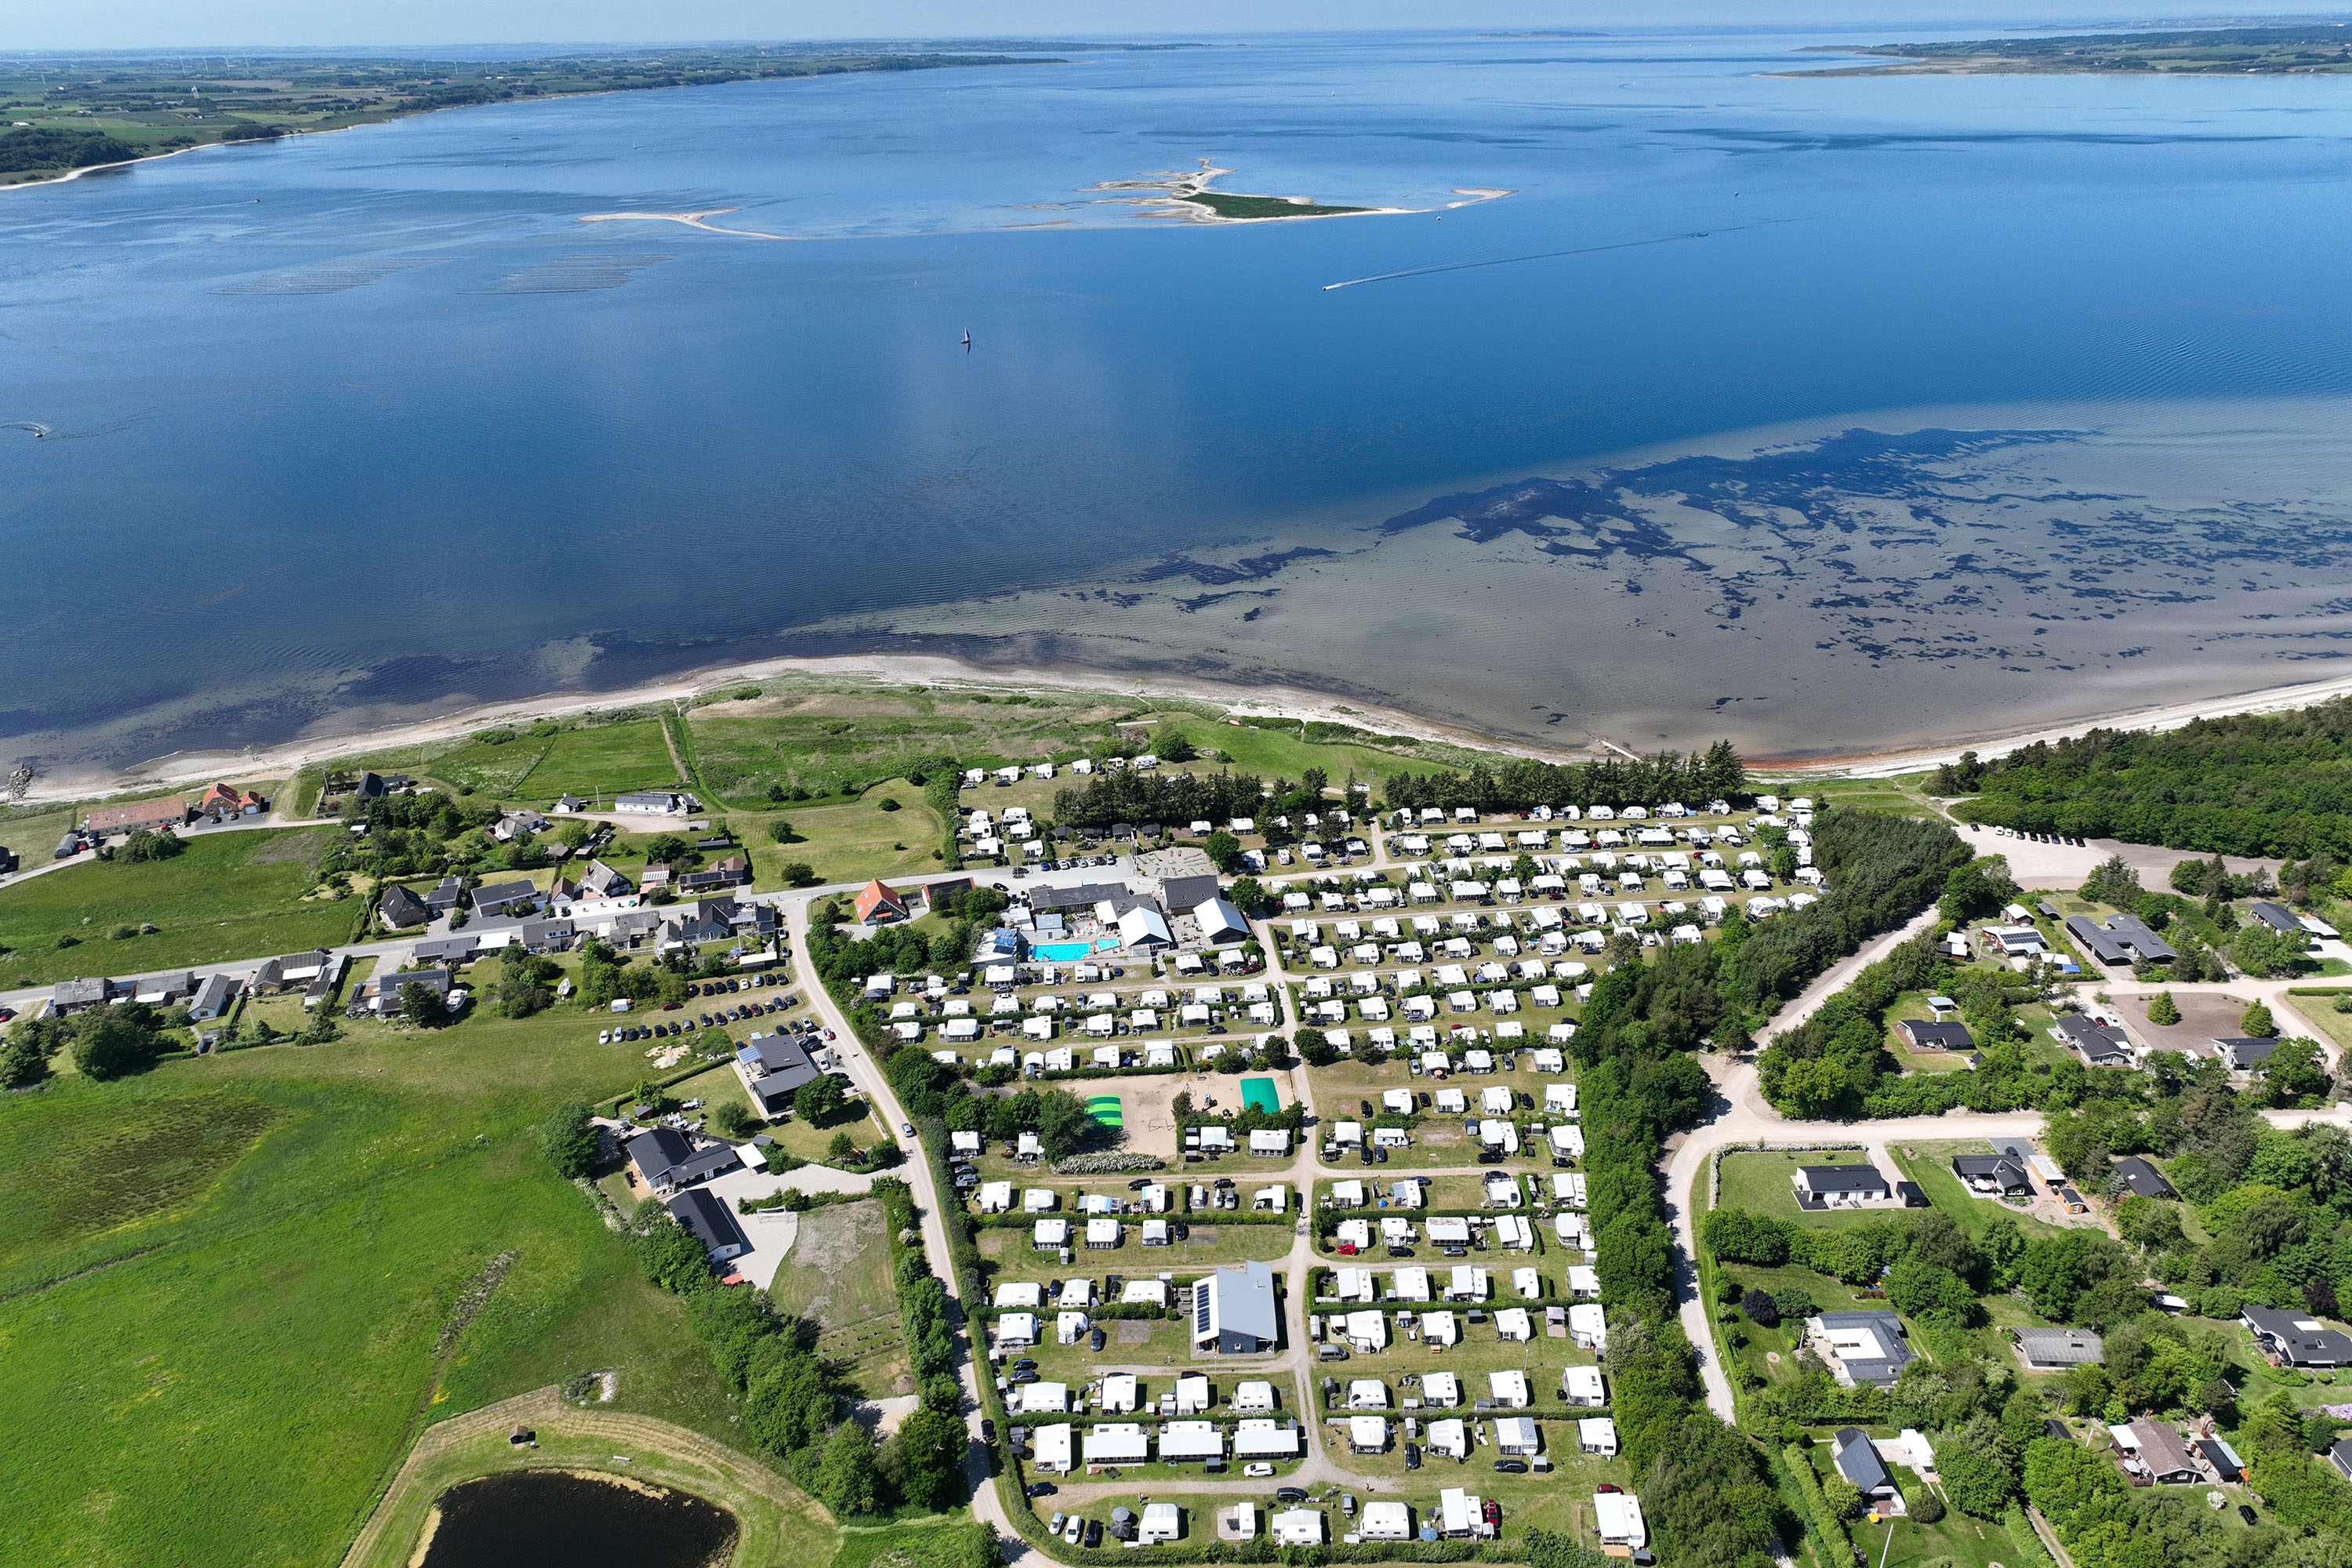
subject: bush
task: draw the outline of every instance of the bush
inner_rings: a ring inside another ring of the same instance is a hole
[[[585,1104],[575,1102],[558,1108],[540,1127],[541,1152],[560,1175],[570,1181],[585,1177],[593,1172],[600,1146],[600,1135],[591,1120],[591,1111]]]
[[[1781,1320],[1781,1313],[1774,1295],[1760,1289],[1752,1289],[1746,1291],[1741,1300],[1741,1309],[1751,1321],[1760,1327],[1768,1329],[1777,1327]]]
[[[2253,1037],[2272,1037],[2279,1032],[2273,1015],[2265,1004],[2255,1002],[2247,1007],[2242,1015],[2240,1022],[2242,1034]]]
[[[797,889],[821,885],[822,879],[809,862],[797,861],[785,863],[781,868],[781,874],[788,886]]]
[[[1919,1524],[1932,1524],[1939,1521],[1945,1517],[1946,1510],[1942,1500],[1932,1489],[1922,1485],[1916,1493],[1906,1499],[1909,1518]]]
[[[2150,1023],[2160,1026],[2171,1026],[2179,1023],[2181,1015],[2174,999],[2168,990],[2159,992],[2149,1003],[2147,1015]]]
[[[884,812],[896,812],[902,809],[900,803],[894,798],[885,797],[878,802],[878,809]]]

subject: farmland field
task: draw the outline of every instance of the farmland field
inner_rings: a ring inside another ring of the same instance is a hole
[[[92,973],[127,973],[257,957],[349,942],[359,905],[302,897],[313,885],[315,860],[333,840],[337,830],[314,828],[213,833],[191,837],[184,853],[171,859],[137,864],[93,860],[0,889],[0,984],[23,986]],[[110,941],[114,928],[158,925],[158,933]]]

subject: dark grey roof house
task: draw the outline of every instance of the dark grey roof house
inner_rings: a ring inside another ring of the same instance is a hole
[[[2263,1067],[2279,1042],[2274,1038],[2250,1037],[2218,1037],[2211,1040],[2221,1057],[2233,1070],[2251,1071]]]
[[[1904,1339],[1899,1320],[1892,1311],[1826,1312],[1805,1321],[1807,1339],[1819,1350],[1825,1350],[1840,1383],[1850,1386],[1865,1383],[1881,1387],[1892,1386],[1903,1366],[1915,1357]]]
[[[1861,1429],[1850,1426],[1839,1430],[1832,1439],[1832,1459],[1840,1475],[1858,1488],[1865,1500],[1892,1499],[1896,1493],[1895,1484],[1867,1436]]]
[[[2327,1458],[2340,1474],[2348,1479],[2352,1479],[2352,1437],[2341,1437],[2328,1450]]]
[[[2249,913],[2273,931],[2306,939],[2308,934],[2292,910],[2274,901],[2253,901],[2247,906]]]
[[[2259,1347],[2274,1361],[2290,1366],[2330,1368],[2352,1365],[2352,1337],[2306,1312],[2288,1312],[2248,1303],[2242,1310],[2242,1321],[2253,1334]]]
[[[424,902],[436,914],[446,914],[457,908],[463,897],[463,879],[455,875],[445,878],[424,895]]]
[[[751,1250],[746,1236],[727,1205],[708,1190],[695,1186],[669,1199],[665,1205],[678,1224],[702,1244],[712,1262],[724,1262]]]
[[[698,1151],[681,1132],[665,1127],[653,1129],[629,1141],[626,1146],[626,1155],[643,1181],[657,1194],[689,1186],[741,1166],[741,1158],[733,1146],[722,1143]]]
[[[476,912],[480,915],[521,914],[535,911],[542,896],[538,889],[527,880],[518,880],[478,888],[471,897]]]
[[[75,979],[58,983],[54,988],[52,1001],[55,1011],[61,1016],[93,1007],[106,1005],[116,994],[115,983],[102,977]]]
[[[1964,1024],[1906,1020],[1896,1023],[1896,1031],[1913,1049],[1924,1051],[1972,1051],[1976,1045],[1972,1034]]]
[[[242,987],[239,983],[224,973],[215,973],[204,980],[188,1005],[191,1020],[206,1021],[220,1017],[233,1005]]]
[[[471,962],[478,954],[480,940],[475,935],[462,934],[457,936],[417,942],[412,950],[412,962],[419,966],[444,964],[455,966]]]
[[[2032,1185],[2022,1160],[1997,1153],[1987,1155],[1954,1155],[1950,1161],[1954,1173],[1971,1190],[1995,1195],[2031,1194]]]
[[[379,912],[385,924],[396,930],[425,924],[433,915],[431,910],[414,891],[401,884],[394,883],[384,887],[379,905]]]
[[[2052,1025],[2053,1033],[2067,1045],[2079,1052],[2087,1065],[2104,1067],[2132,1067],[2137,1059],[2122,1030],[2096,1024],[2080,1014],[2072,1014],[2056,1018]]]
[[[1068,887],[1036,888],[1030,890],[1028,897],[1032,911],[1040,913],[1051,910],[1090,910],[1105,900],[1131,900],[1133,896],[1123,883],[1094,884],[1090,883]]]
[[[1872,1165],[1808,1165],[1799,1167],[1790,1178],[1800,1206],[1814,1209],[1891,1199],[1894,1188],[1887,1179]]]
[[[2065,921],[2066,931],[2101,964],[2126,965],[2140,958],[2150,962],[2169,963],[2179,954],[2136,915],[2117,913],[2102,924],[2086,915],[2069,916]]]
[[[1173,876],[1161,879],[1159,884],[1160,901],[1166,912],[1171,916],[1186,912],[1220,895],[1219,879],[1213,873],[1205,875]]]
[[[2148,1161],[2137,1155],[2116,1160],[2114,1169],[2117,1179],[2135,1195],[2155,1198],[2174,1198],[2179,1194],[2162,1173]]]
[[[771,1118],[784,1113],[797,1090],[821,1075],[803,1047],[780,1037],[771,1036],[743,1044],[736,1052],[736,1066],[739,1077],[756,1104]]]

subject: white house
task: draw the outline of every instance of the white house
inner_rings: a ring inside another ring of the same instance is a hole
[[[1618,1450],[1618,1439],[1612,1417],[1580,1417],[1578,1424],[1580,1447],[1582,1452],[1605,1456],[1614,1456]]]
[[[1294,1508],[1274,1515],[1271,1521],[1272,1538],[1276,1545],[1286,1546],[1320,1545],[1327,1540],[1326,1515],[1318,1510],[1301,1508]]]

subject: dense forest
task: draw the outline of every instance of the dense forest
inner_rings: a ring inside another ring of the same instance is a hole
[[[2024,831],[2098,837],[2228,855],[2352,860],[2352,698],[2285,712],[2200,720],[2163,733],[2098,729],[2053,743],[2040,742],[1986,763],[1971,752],[1938,772],[1933,787],[1937,795],[1977,795],[1955,808],[1956,816]]]
[[[117,138],[96,132],[37,127],[19,127],[0,132],[0,174],[46,170],[68,170],[124,161],[139,156],[141,150]]]

